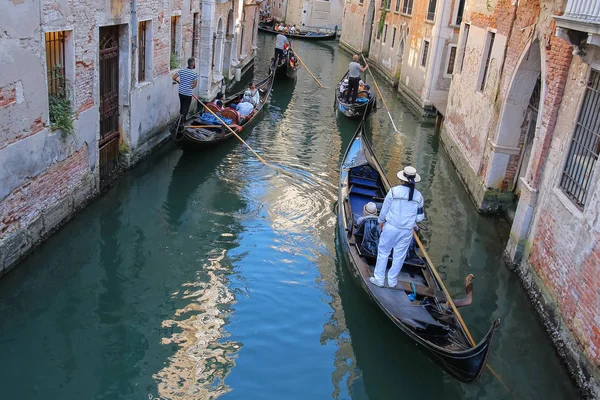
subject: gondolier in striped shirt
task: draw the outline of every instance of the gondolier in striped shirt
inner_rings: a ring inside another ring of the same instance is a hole
[[[190,57],[187,61],[187,68],[181,69],[172,76],[173,80],[179,83],[180,114],[182,117],[183,121],[185,121],[191,104],[193,90],[197,85],[197,80],[198,76],[195,70],[195,59]]]
[[[348,81],[348,90],[346,96],[346,103],[350,102],[354,103],[356,100],[358,92],[360,79],[360,72],[364,72],[368,68],[369,68],[368,64],[363,67],[358,63],[359,58],[357,54],[353,54],[353,61],[349,63]]]

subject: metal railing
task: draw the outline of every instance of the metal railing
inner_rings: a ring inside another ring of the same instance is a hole
[[[583,20],[581,21],[600,23],[600,0],[569,0],[566,7],[565,12],[563,16],[574,19]]]

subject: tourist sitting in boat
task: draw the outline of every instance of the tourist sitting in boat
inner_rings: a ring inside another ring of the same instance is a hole
[[[348,87],[348,80],[347,78],[343,80],[343,81],[340,85],[340,95],[344,96],[345,93]]]
[[[250,83],[249,87],[244,93],[242,101],[251,103],[253,106],[257,106],[260,102],[260,95],[254,84],[255,83]]]
[[[393,261],[387,277],[389,287],[395,287],[397,283],[397,278],[401,270],[413,237],[413,228],[424,219],[424,200],[420,192],[415,189],[415,184],[421,180],[415,168],[407,165],[403,170],[398,172],[397,177],[404,183],[391,189],[386,196],[378,219],[381,233],[378,247],[377,260],[373,277],[370,277],[370,282],[379,287],[384,286],[389,255],[393,249]]]
[[[219,92],[211,103],[218,107],[219,110],[223,110],[224,109],[223,98],[223,93],[221,92]]]
[[[232,103],[231,108],[235,110],[242,119],[246,119],[254,110],[254,107],[252,103],[244,101],[243,101],[237,104],[233,104]]]
[[[365,85],[363,90],[367,92],[368,94],[369,99],[372,98],[372,93],[370,89],[370,85],[366,84]]]
[[[289,33],[295,34],[296,32],[297,34],[297,30],[295,25],[293,26],[289,29]]]
[[[361,253],[374,258],[377,256],[377,252],[380,235],[378,224],[377,208],[376,204],[372,202],[368,202],[363,209],[363,216],[358,218],[356,225],[357,226],[355,235],[362,236],[362,240],[360,243],[360,247]]]

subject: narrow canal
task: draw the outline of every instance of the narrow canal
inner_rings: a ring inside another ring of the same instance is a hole
[[[475,302],[462,313],[476,340],[482,337],[495,317],[502,320],[489,361],[512,394],[486,369],[476,384],[463,385],[450,378],[412,346],[354,284],[335,247],[335,209],[339,161],[357,125],[333,114],[333,88],[350,60],[334,43],[297,43],[295,48],[329,90],[319,89],[303,69],[295,83],[276,82],[269,107],[248,136],[248,142],[266,159],[286,169],[286,174],[263,166],[236,140],[204,153],[184,154],[173,146],[165,147],[138,166],[45,243],[21,265],[0,280],[0,391],[3,399],[202,399],[220,396],[232,399],[434,399],[574,399],[577,393],[518,282],[501,260],[509,226],[503,221],[480,216],[473,207],[430,124],[421,123],[389,89],[383,88],[401,134],[393,134],[385,112],[376,113],[368,123],[375,151],[391,178],[404,163],[414,164],[424,178],[419,187],[426,199],[425,237],[432,258],[444,274],[451,292],[462,295],[465,275],[475,273]],[[254,76],[265,75],[274,37],[259,35],[260,52]]]

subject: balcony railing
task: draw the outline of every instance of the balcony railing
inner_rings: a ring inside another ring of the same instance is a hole
[[[583,22],[600,23],[600,0],[568,0],[566,8],[563,17],[579,20]]]

